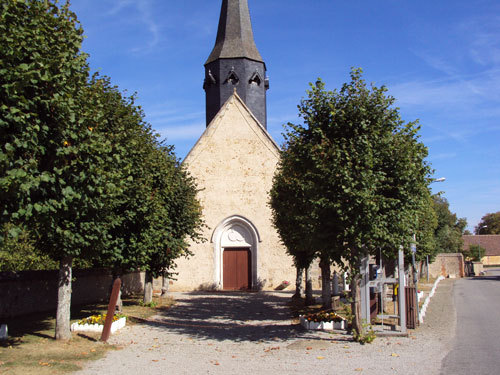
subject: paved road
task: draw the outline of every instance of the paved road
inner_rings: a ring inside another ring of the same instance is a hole
[[[500,375],[500,268],[487,271],[487,276],[457,280],[454,287],[454,299],[457,317],[456,333],[451,350],[442,362],[441,375],[459,375],[463,374],[486,375]]]

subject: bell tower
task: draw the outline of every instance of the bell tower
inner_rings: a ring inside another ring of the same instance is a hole
[[[267,128],[266,92],[269,87],[269,83],[266,74],[266,66],[254,42],[249,10],[247,0],[223,0],[221,10],[216,41],[215,45],[205,64],[205,78],[203,87],[206,93],[206,124],[208,125],[235,90],[246,105],[264,128]]]

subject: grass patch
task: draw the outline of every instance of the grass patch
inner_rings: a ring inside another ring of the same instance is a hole
[[[8,340],[0,342],[0,374],[17,375],[58,375],[76,371],[82,368],[85,362],[99,359],[103,357],[107,351],[119,349],[117,347],[99,341],[101,334],[88,332],[78,333],[73,333],[72,338],[68,343],[54,340],[55,324],[55,318],[53,314],[34,314],[4,321],[8,324],[9,334]],[[161,313],[169,308],[175,303],[171,297],[154,299],[154,307],[141,306],[142,298],[138,296],[123,299],[123,314],[127,316],[127,324],[134,324],[136,318],[145,319],[153,315]],[[82,306],[75,306],[71,311],[72,322],[93,315],[107,312],[107,303]]]

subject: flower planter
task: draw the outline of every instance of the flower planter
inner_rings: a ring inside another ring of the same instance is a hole
[[[301,325],[306,329],[311,330],[344,330],[348,327],[347,326],[346,320],[342,320],[338,322],[333,321],[329,322],[323,321],[319,322],[309,321],[302,316],[299,317]]]
[[[102,332],[104,325],[100,324],[80,324],[76,322],[71,325],[71,331],[75,331],[96,332]],[[115,333],[118,330],[126,326],[126,317],[123,317],[119,319],[112,323],[111,328],[111,333]]]

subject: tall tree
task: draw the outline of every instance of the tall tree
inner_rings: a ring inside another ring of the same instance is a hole
[[[462,236],[467,225],[466,218],[457,218],[456,214],[451,212],[449,206],[447,199],[439,195],[433,195],[434,210],[437,217],[437,226],[434,235],[437,252],[452,253],[458,253],[462,251],[463,245]]]
[[[475,234],[479,235],[480,234],[500,234],[500,211],[493,213],[488,213],[482,217],[480,222],[475,228]]]
[[[82,109],[86,107],[80,92],[87,86],[88,75],[87,56],[81,52],[82,32],[75,15],[70,11],[68,2],[61,6],[52,1],[30,0],[23,1],[5,0],[0,9],[0,83],[0,119],[2,143],[0,158],[1,224],[10,223],[9,236],[15,237],[22,232],[24,226],[29,226],[36,240],[38,248],[60,262],[56,339],[66,339],[70,338],[69,315],[71,288],[71,269],[73,258],[98,251],[105,240],[104,220],[101,214],[103,204],[116,193],[113,176],[103,174],[101,168],[104,163],[109,143],[92,133],[82,119],[84,115]]]
[[[296,161],[302,159],[302,154],[305,150],[301,148],[300,140],[285,135],[286,139],[285,148],[281,153],[279,164],[273,180],[273,184],[270,194],[270,204],[273,216],[273,225],[277,230],[287,250],[287,253],[293,257],[295,266],[297,270],[296,291],[296,297],[300,297],[300,293],[302,281],[302,276],[306,271],[306,283],[310,283],[307,276],[309,268],[317,254],[316,250],[308,240],[311,239],[310,234],[313,227],[312,207],[306,195],[308,190],[308,181],[304,181],[301,177],[307,171],[298,169],[303,165],[298,165]],[[311,285],[306,285],[306,305],[313,304],[313,299]]]
[[[360,314],[360,282],[359,271],[362,258],[380,251],[387,257],[396,257],[400,244],[408,248],[417,229],[417,218],[421,203],[429,193],[427,186],[430,170],[424,159],[427,155],[427,149],[418,139],[418,124],[414,122],[405,124],[401,119],[398,109],[393,106],[395,99],[386,95],[386,87],[368,87],[362,78],[362,70],[354,69],[351,73],[351,82],[344,84],[339,91],[327,91],[321,79],[312,85],[307,97],[299,104],[299,115],[305,120],[303,125],[288,124],[287,131],[288,142],[283,149],[285,154],[290,148],[299,147],[304,150],[300,156],[293,159],[294,167],[304,187],[312,229],[309,234],[311,246],[319,252],[323,263],[347,261],[352,276],[353,308],[354,316],[353,327],[360,335],[363,331]],[[296,211],[288,210],[289,215],[297,215]]]
[[[72,266],[74,258],[100,263],[105,262],[121,269],[142,268],[156,273],[171,268],[172,259],[186,252],[186,237],[197,238],[201,220],[193,182],[179,166],[171,148],[161,144],[143,119],[143,113],[134,103],[134,98],[123,97],[116,87],[112,87],[107,78],[89,77],[86,55],[81,52],[82,32],[75,15],[69,9],[69,3],[59,6],[56,1],[30,0],[22,1],[6,0],[0,8],[0,120],[2,144],[0,151],[0,222],[2,229],[0,240],[4,244],[16,239],[29,228],[37,248],[52,259],[59,261],[58,302],[55,335],[57,339],[69,339]]]
[[[110,267],[117,277],[127,271],[139,269],[146,271],[145,301],[149,302],[152,295],[152,278],[171,273],[174,266],[174,260],[180,256],[189,255],[187,239],[200,240],[200,229],[202,225],[200,206],[196,198],[196,185],[179,163],[173,151],[173,147],[163,144],[145,121],[142,109],[134,104],[134,96],[126,97],[115,87],[111,85],[109,78],[94,76],[89,87],[87,99],[97,111],[99,120],[93,130],[112,142],[111,147],[114,162],[107,167],[120,172],[120,194],[107,208],[108,220],[110,224],[108,231],[108,240],[111,244],[105,248],[97,262],[102,266]]]

